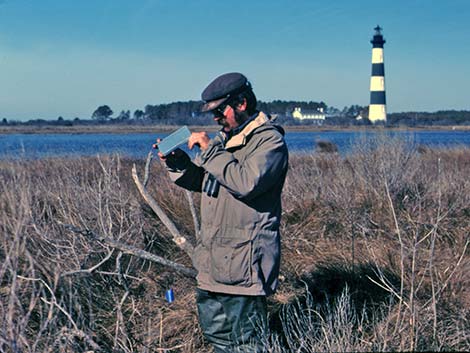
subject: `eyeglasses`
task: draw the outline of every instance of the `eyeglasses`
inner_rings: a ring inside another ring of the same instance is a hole
[[[223,117],[225,116],[225,111],[227,107],[230,104],[223,104],[212,110],[214,116]]]

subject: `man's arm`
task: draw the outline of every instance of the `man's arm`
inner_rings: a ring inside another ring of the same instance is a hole
[[[237,197],[250,199],[264,192],[277,182],[286,170],[288,161],[288,157],[287,148],[281,134],[273,131],[266,131],[259,136],[253,136],[249,146],[244,147],[249,149],[245,161],[238,161],[232,153],[228,152],[224,149],[222,144],[212,140],[207,149],[202,152],[199,158],[198,164],[217,179],[230,192]]]
[[[195,164],[191,162],[190,158],[185,152],[180,149],[177,149],[169,155],[165,157],[160,153],[159,154],[160,159],[165,162],[170,177],[175,183],[177,185],[191,191],[201,192],[202,188],[202,183],[204,175],[204,169],[195,165]]]

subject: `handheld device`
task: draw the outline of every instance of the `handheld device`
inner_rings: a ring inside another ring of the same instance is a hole
[[[165,157],[180,146],[186,143],[191,135],[190,129],[186,126],[184,126],[173,132],[158,143],[157,146],[158,149]]]

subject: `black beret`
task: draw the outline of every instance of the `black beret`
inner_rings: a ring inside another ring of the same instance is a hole
[[[201,110],[204,112],[212,110],[216,108],[231,97],[236,95],[248,89],[251,89],[251,85],[245,76],[240,73],[226,73],[213,80],[204,90],[201,95],[201,97],[205,104],[203,106]]]

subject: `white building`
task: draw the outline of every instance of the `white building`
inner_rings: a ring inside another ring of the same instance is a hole
[[[295,107],[293,112],[292,113],[292,117],[296,119],[303,120],[321,120],[321,121],[325,120],[326,115],[323,110],[323,108],[320,108],[316,110],[311,110],[302,112],[301,108],[299,107]]]

